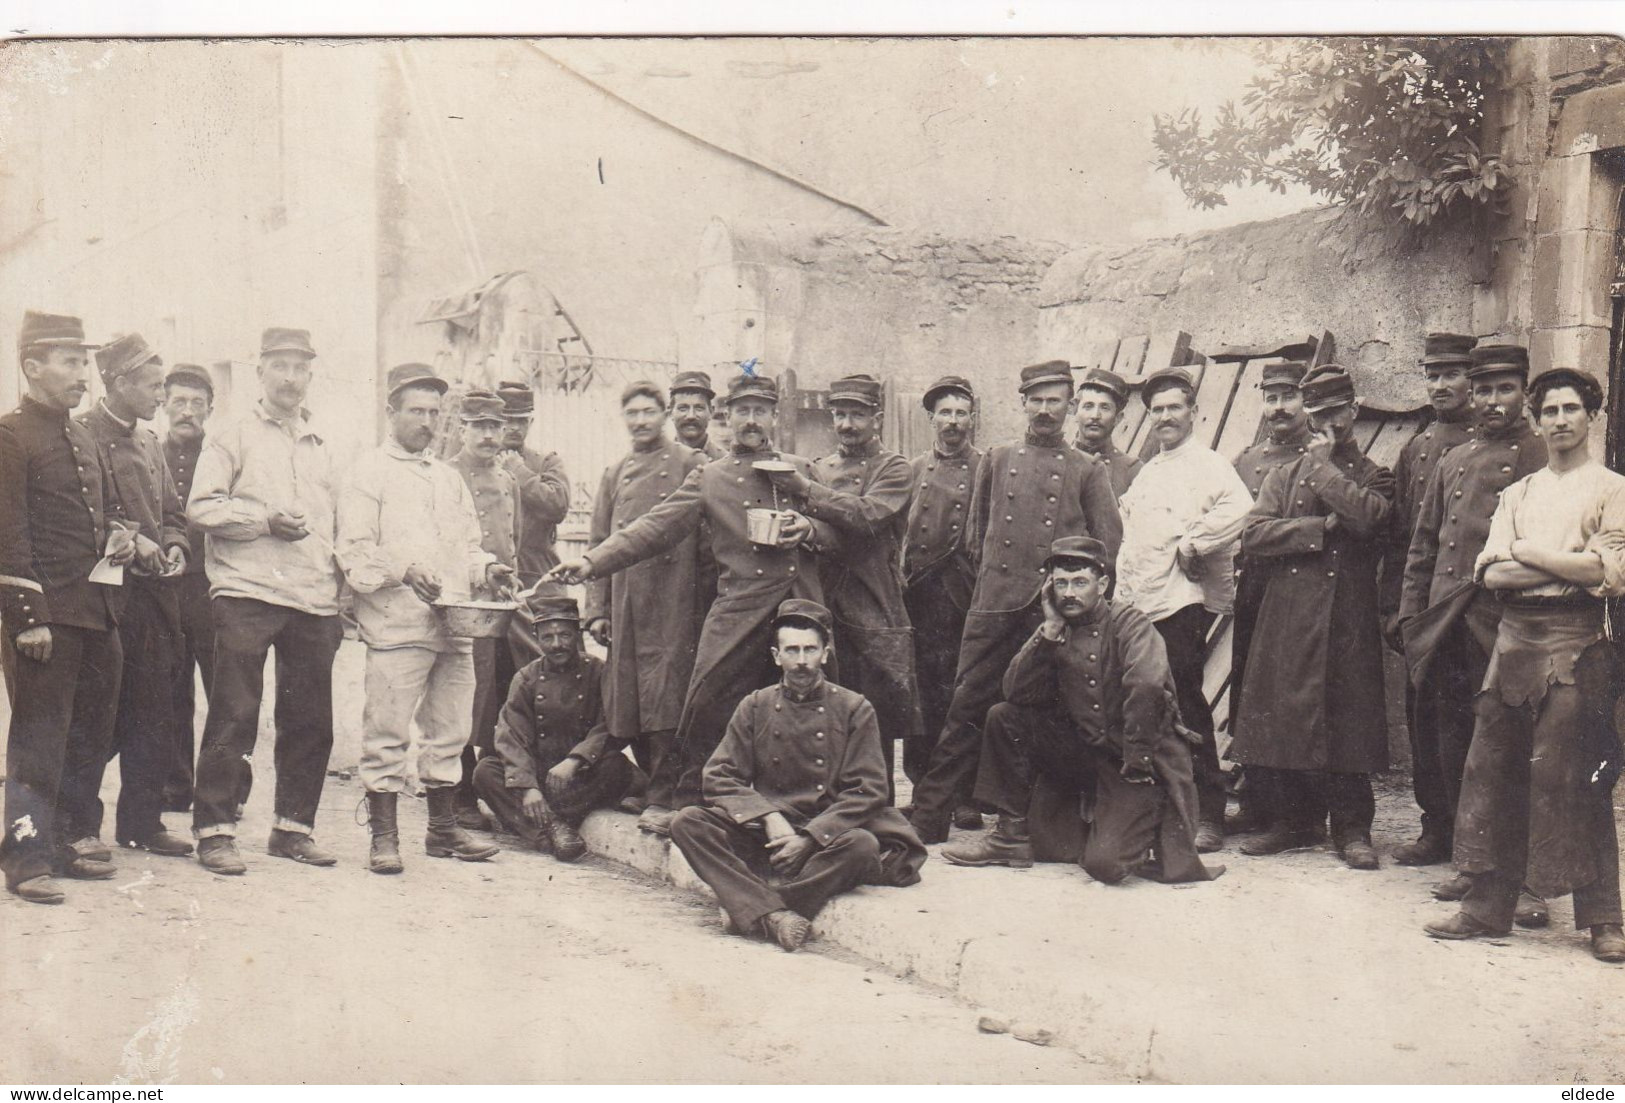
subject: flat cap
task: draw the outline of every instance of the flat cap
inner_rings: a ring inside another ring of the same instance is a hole
[[[387,393],[388,398],[393,399],[397,392],[406,387],[412,385],[434,389],[437,393],[444,394],[448,387],[447,381],[439,377],[429,365],[417,362],[411,362],[398,365],[389,370],[386,381]]]
[[[1051,383],[1064,383],[1071,385],[1073,381],[1070,363],[1063,360],[1052,360],[1022,368],[1020,374],[1019,392],[1024,394],[1033,387]]]
[[[1066,536],[1053,541],[1043,565],[1046,571],[1058,564],[1064,564],[1069,561],[1090,563],[1106,574],[1113,573],[1113,563],[1103,542],[1095,538],[1082,536]]]
[[[164,378],[165,386],[178,385],[192,386],[206,391],[212,403],[215,394],[213,378],[203,366],[189,363],[176,363]]]
[[[579,624],[580,618],[579,606],[576,599],[565,596],[542,596],[538,594],[527,601],[524,612],[533,626],[552,621],[567,621]]]
[[[1091,388],[1105,391],[1113,396],[1120,408],[1126,404],[1129,394],[1128,385],[1122,377],[1114,372],[1101,368],[1089,368],[1077,382],[1079,388]]]
[[[875,408],[881,406],[882,384],[869,375],[858,374],[834,380],[830,386],[828,399],[829,403],[840,402],[853,402]]]
[[[686,391],[698,392],[706,394],[708,398],[714,398],[716,393],[711,378],[707,372],[699,371],[686,371],[677,373],[674,377],[669,388],[669,394],[673,396],[679,392]]]
[[[262,333],[260,355],[266,355],[277,352],[296,352],[314,358],[316,353],[312,346],[309,330],[283,327],[268,327]]]
[[[105,383],[110,384],[114,381],[154,361],[161,365],[162,361],[158,355],[139,334],[132,333],[118,337],[106,345],[96,350],[95,355],[98,372]]]
[[[1356,397],[1353,380],[1342,366],[1334,364],[1326,364],[1317,368],[1306,377],[1302,384],[1305,411],[1313,413],[1353,403]]]
[[[18,341],[19,352],[37,346],[95,349],[98,345],[86,341],[84,327],[81,319],[73,316],[49,314],[30,310],[25,313]]]
[[[1510,344],[1478,345],[1471,352],[1471,364],[1466,373],[1470,379],[1492,374],[1512,372],[1518,374],[1527,382],[1529,375],[1529,361],[1528,350],[1522,346]]]
[[[1259,385],[1260,389],[1272,386],[1289,386],[1295,388],[1300,387],[1308,370],[1307,362],[1300,361],[1283,361],[1264,365],[1262,369]]]
[[[1421,363],[1424,367],[1430,365],[1465,365],[1471,363],[1471,352],[1477,343],[1477,338],[1469,335],[1439,332],[1431,332],[1426,335],[1424,343],[1424,351]]]
[[[480,390],[471,390],[464,395],[460,402],[459,417],[465,423],[488,421],[503,422],[505,418],[505,406],[500,396],[492,392]]]
[[[795,598],[786,600],[780,603],[771,623],[774,628],[787,623],[793,624],[797,622],[810,623],[821,627],[827,636],[833,635],[832,618],[828,609],[820,603],[806,599]]]
[[[1140,398],[1148,408],[1154,396],[1161,391],[1174,387],[1183,389],[1194,395],[1195,385],[1193,377],[1184,367],[1170,366],[1159,369],[1147,377],[1140,390]]]
[[[725,403],[730,404],[745,398],[761,398],[775,403],[779,402],[779,390],[776,381],[772,377],[751,375],[741,373],[729,381]]]
[[[974,402],[975,398],[974,390],[969,380],[956,375],[944,375],[931,384],[925,391],[922,397],[922,405],[928,412],[933,411],[935,402],[945,393],[957,392]]]
[[[515,418],[532,416],[534,410],[535,400],[531,385],[522,381],[500,381],[496,392],[503,401],[506,416]]]

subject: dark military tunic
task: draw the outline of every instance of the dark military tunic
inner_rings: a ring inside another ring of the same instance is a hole
[[[841,658],[841,683],[875,703],[887,761],[891,762],[891,741],[918,739],[922,729],[918,702],[912,629],[904,600],[900,557],[912,488],[912,469],[900,454],[884,450],[874,441],[854,454],[839,453],[814,461],[815,482],[809,493],[805,515],[828,522],[840,532],[840,546],[820,558],[821,578],[835,628],[836,651]]]
[[[676,729],[691,674],[704,612],[696,588],[696,536],[691,534],[663,553],[588,584],[583,623],[607,616],[612,631],[607,685],[609,722],[616,737],[625,741],[635,740],[641,733]],[[596,496],[589,544],[594,549],[672,495],[691,471],[707,462],[702,454],[674,441],[664,440],[648,451],[633,451],[605,470]]]
[[[89,582],[88,576],[106,548],[107,514],[116,507],[91,433],[63,412],[25,397],[19,407],[0,418],[0,601],[6,681],[13,708],[7,742],[4,831],[0,855],[8,886],[51,872],[57,846],[97,832],[102,813],[97,791],[110,746],[122,658],[115,629],[122,606],[121,589]],[[52,658],[42,663],[17,653],[14,641],[23,631],[44,626],[52,629]]]
[[[617,753],[625,743],[613,737],[604,719],[603,662],[591,656],[579,656],[570,668],[562,671],[548,670],[543,660],[533,661],[516,674],[510,686],[496,730],[495,749],[504,764],[504,784],[512,789],[538,788],[547,772],[570,755],[580,758],[588,766],[596,765],[607,755]]]
[[[502,564],[516,568],[526,536],[517,478],[500,457],[486,465],[465,448],[448,461],[462,476],[471,491],[481,531],[481,548]],[[509,640],[490,638],[474,640],[473,652],[476,675],[476,689],[473,707],[472,745],[488,752],[492,747],[493,735],[508,684],[527,655],[534,653],[534,642],[522,639],[526,631],[517,616],[510,625]]]
[[[1473,439],[1476,427],[1469,420],[1450,422],[1434,421],[1419,430],[1404,446],[1395,465],[1396,497],[1390,520],[1389,542],[1383,565],[1381,585],[1381,612],[1385,619],[1396,616],[1399,610],[1408,549],[1430,478],[1449,450]]]
[[[209,584],[205,569],[205,531],[188,522],[189,553],[184,574],[165,580],[175,592],[182,633],[174,692],[175,737],[173,743],[173,762],[165,789],[165,810],[186,811],[192,802],[194,766],[195,683],[194,665],[202,674],[205,698],[212,684],[214,635],[209,599]],[[201,434],[195,442],[181,443],[170,437],[164,441],[165,457],[182,506],[187,503],[205,438]]]
[[[912,746],[905,745],[904,766],[908,777],[917,782],[929,766],[931,749],[944,726],[953,692],[959,649],[977,572],[964,540],[971,499],[983,453],[967,443],[957,453],[945,454],[936,448],[911,460],[913,484],[903,548],[906,608],[913,628],[923,737]]]
[[[978,577],[972,601],[973,612],[1014,612],[1035,603],[1043,577],[1043,564],[1055,539],[1064,536],[1090,536],[1103,542],[1114,561],[1122,540],[1122,524],[1106,465],[1061,441],[1060,435],[1045,439],[1029,435],[1022,443],[993,446],[980,466],[972,502],[968,546],[978,562]]]
[[[588,553],[593,577],[610,575],[672,549],[705,526],[709,529],[711,550],[718,567],[717,596],[706,615],[676,737],[685,767],[676,797],[680,805],[699,801],[699,774],[739,701],[750,691],[773,679],[770,621],[781,601],[795,597],[823,602],[816,548],[834,546],[838,536],[828,524],[814,519],[813,537],[792,549],[754,545],[748,538],[746,510],[754,508],[795,508],[799,504],[779,497],[767,476],[750,466],[758,460],[785,460],[811,479],[813,466],[806,459],[768,449],[756,452],[740,451],[692,470],[674,493]]]
[[[1337,446],[1329,459],[1312,452],[1268,475],[1241,538],[1248,560],[1270,559],[1272,566],[1248,660],[1248,683],[1242,699],[1230,756],[1241,763],[1282,769],[1367,774],[1387,767],[1387,736],[1381,640],[1377,614],[1377,572],[1394,491],[1392,472],[1368,460],[1353,441]],[[1335,513],[1339,527],[1328,533],[1324,520]]]
[[[1419,510],[1407,556],[1399,613],[1405,628],[1406,655],[1413,684],[1422,684],[1436,648],[1470,609],[1482,614],[1490,603],[1476,599],[1472,583],[1475,560],[1484,546],[1500,493],[1514,482],[1544,467],[1548,456],[1545,443],[1522,418],[1508,429],[1492,434],[1481,429],[1473,440],[1452,450],[1431,475]],[[1486,631],[1493,638],[1493,614]]]
[[[522,586],[529,587],[560,561],[555,547],[557,526],[567,516],[571,499],[571,487],[561,459],[554,451],[544,455],[524,447],[516,453],[501,453],[500,461],[516,480],[522,517],[517,555],[517,573]]]
[[[1233,718],[1239,713],[1240,696],[1245,683],[1246,658],[1269,577],[1270,559],[1250,561],[1239,550],[1236,559],[1236,588],[1232,634],[1232,664],[1230,688],[1230,713]],[[1246,449],[1235,459],[1235,467],[1255,502],[1266,478],[1271,471],[1300,459],[1304,454],[1310,434],[1306,424],[1289,438],[1278,442],[1268,437]]]
[[[165,460],[174,483],[183,512],[190,495],[198,460],[202,450],[204,437],[200,436],[196,441],[188,444],[179,442],[171,438],[165,440],[163,447]],[[185,574],[203,574],[205,558],[205,533],[197,526],[188,524],[188,538],[189,550]]]
[[[738,823],[748,823],[776,811],[823,848],[832,845],[848,832],[859,829],[870,831],[881,844],[882,884],[901,886],[917,883],[928,852],[900,813],[886,804],[887,787],[877,719],[871,704],[861,695],[826,680],[801,700],[781,684],[753,691],[742,699],[728,726],[727,733],[704,769],[704,799]]]
[[[1143,465],[1139,458],[1130,456],[1119,449],[1114,442],[1108,442],[1107,448],[1097,453],[1081,446],[1078,447],[1106,466],[1115,497],[1120,500],[1133,482]]]
[[[125,424],[111,414],[102,403],[76,420],[91,432],[108,473],[109,484],[118,503],[119,516],[137,526],[141,535],[152,541],[165,551],[176,545],[191,552],[183,504],[169,470],[164,450],[154,432],[143,426]]]

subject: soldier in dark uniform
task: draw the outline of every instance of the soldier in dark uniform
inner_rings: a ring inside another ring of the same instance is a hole
[[[184,511],[157,435],[139,423],[153,419],[162,399],[164,374],[161,359],[137,333],[120,337],[95,353],[106,398],[77,419],[95,440],[122,518],[136,526],[136,559],[126,574],[119,628],[124,663],[112,747],[120,762],[121,785],[116,809],[115,838],[120,845],[171,857],[191,854],[191,842],[166,830],[162,821],[163,789],[173,761],[174,689],[181,637],[178,595],[169,580],[183,573],[190,547]]]
[[[678,442],[704,454],[709,459],[718,459],[727,454],[725,445],[713,439],[710,432],[715,394],[709,375],[700,371],[678,372],[669,387],[671,418]]]
[[[935,741],[945,725],[953,690],[960,643],[977,575],[965,542],[972,492],[984,454],[969,442],[975,421],[975,399],[971,382],[959,376],[943,376],[925,391],[922,401],[930,416],[936,439],[932,449],[911,460],[913,484],[903,550],[904,600],[914,632],[916,671],[922,719],[922,736],[914,745],[904,744],[904,771],[915,784],[925,776]],[[980,827],[980,815],[969,805],[954,810],[956,825]]]
[[[580,652],[578,603],[571,598],[533,598],[522,611],[536,635],[541,657],[526,665],[512,680],[496,731],[494,754],[483,755],[473,776],[476,788],[504,826],[534,848],[571,863],[582,857],[587,848],[576,829],[592,810],[614,807],[632,784],[634,769],[621,750],[626,745],[605,722],[603,662]]]
[[[715,891],[722,906],[725,928],[732,933],[763,933],[789,952],[801,948],[810,933],[809,921],[831,897],[862,884],[905,886],[917,883],[927,850],[899,812],[886,806],[886,782],[875,710],[863,696],[825,680],[822,669],[833,636],[830,612],[814,601],[791,599],[781,604],[771,622],[773,659],[783,674],[779,683],[746,695],[732,714],[726,734],[704,769],[704,804],[684,808],[672,823],[673,840],[698,875]],[[770,886],[770,873],[781,879]]]
[[[1398,623],[1406,559],[1428,481],[1449,450],[1471,439],[1475,430],[1471,400],[1471,382],[1467,375],[1476,338],[1467,335],[1428,333],[1422,361],[1433,417],[1404,447],[1395,465],[1396,495],[1379,594],[1387,642],[1392,650],[1404,653]],[[1394,860],[1405,865],[1423,865],[1448,860],[1454,803],[1444,784],[1431,697],[1419,703],[1415,689],[1406,683],[1406,712],[1412,754],[1413,792],[1421,810],[1422,836],[1395,849]]]
[[[1026,818],[1035,783],[1041,779],[1069,795],[1071,808],[1086,807],[1089,825],[1081,853],[1082,866],[1098,881],[1114,884],[1135,873],[1170,882],[1209,880],[1222,874],[1224,867],[1205,868],[1197,853],[1198,800],[1192,751],[1202,738],[1180,725],[1177,693],[1164,642],[1155,625],[1134,606],[1106,599],[1113,569],[1100,540],[1069,536],[1053,543],[1041,592],[1044,622],[1024,644],[1004,676],[1004,700],[988,710],[975,795],[978,801],[999,810],[999,821],[992,832],[944,847],[942,857],[958,865],[1030,867],[1035,859]]]
[[[19,407],[0,418],[0,552],[0,651],[11,702],[0,862],[9,891],[33,903],[58,904],[65,898],[51,874],[99,880],[115,875],[109,850],[94,836],[101,812],[95,787],[109,753],[122,657],[117,632],[118,590],[88,580],[107,544],[109,490],[91,433],[68,417],[87,391],[89,350],[79,318],[30,312],[25,315],[18,343],[20,365],[27,389]],[[128,564],[135,551],[132,543],[114,558]]]
[[[587,588],[586,619],[589,632],[609,650],[606,677],[608,723],[616,739],[633,747],[639,765],[650,777],[644,810],[652,824],[671,814],[680,764],[672,748],[685,694],[692,672],[704,610],[698,575],[698,534],[689,536],[663,554],[630,567],[616,575],[594,580]],[[595,500],[589,547],[595,547],[671,496],[693,470],[706,464],[705,455],[664,435],[666,396],[653,382],[634,382],[622,394],[622,416],[630,435],[632,452],[605,469]]]
[[[1262,394],[1264,439],[1244,450],[1235,460],[1235,468],[1255,501],[1269,472],[1303,457],[1310,436],[1307,415],[1303,408],[1301,383],[1308,364],[1296,360],[1264,365],[1258,385]],[[1243,550],[1236,557],[1236,589],[1232,633],[1232,664],[1230,686],[1230,710],[1232,732],[1238,715],[1248,651],[1268,578],[1270,560],[1248,561]],[[1237,788],[1238,812],[1224,824],[1227,831],[1240,834],[1269,830],[1278,820],[1279,805],[1273,770],[1260,766],[1244,769]]]
[[[727,401],[734,442],[732,455],[691,471],[675,493],[580,558],[564,562],[547,577],[570,585],[615,573],[671,550],[706,524],[719,573],[718,596],[707,613],[678,728],[677,745],[683,768],[673,799],[678,809],[699,802],[702,771],[738,702],[754,689],[771,682],[773,668],[768,657],[772,618],[779,602],[790,597],[822,598],[816,549],[834,546],[838,536],[830,526],[798,512],[799,502],[779,494],[757,463],[789,463],[806,476],[812,467],[804,458],[778,452],[771,443],[777,420],[778,387],[770,377],[741,374],[731,382]],[[776,513],[780,528],[776,542],[752,541],[749,512]],[[662,834],[670,830],[670,821],[639,820],[643,829]]]
[[[907,459],[880,446],[882,385],[870,376],[856,375],[833,381],[828,399],[840,451],[816,460],[811,480],[793,471],[770,475],[781,492],[806,499],[806,515],[830,523],[839,532],[840,546],[821,558],[821,578],[834,625],[836,653],[840,656],[840,684],[863,695],[876,707],[890,791],[896,740],[904,740],[905,748],[918,739],[922,730],[915,673],[913,635],[903,595],[900,555],[913,479]]]
[[[1483,548],[1500,493],[1511,484],[1546,465],[1547,447],[1524,416],[1528,350],[1513,345],[1480,345],[1471,350],[1472,364],[1468,369],[1478,424],[1473,439],[1452,449],[1430,476],[1408,549],[1399,616],[1407,664],[1420,711],[1431,720],[1439,756],[1438,774],[1448,813],[1431,825],[1444,836],[1439,843],[1429,842],[1428,850],[1450,846],[1459,790],[1474,726],[1474,701],[1485,680],[1500,615],[1499,601],[1473,582],[1474,562]],[[1548,921],[1546,909],[1531,895],[1519,904],[1519,923],[1539,927]],[[1458,876],[1435,887],[1439,899],[1458,899],[1468,890],[1468,879]]]
[[[1024,441],[991,448],[978,469],[966,545],[978,562],[978,575],[959,656],[954,696],[928,772],[915,789],[914,826],[928,842],[945,841],[952,809],[970,798],[986,711],[998,698],[1004,670],[1042,618],[1038,595],[1044,562],[1054,538],[1083,534],[1102,540],[1114,561],[1122,538],[1122,525],[1106,466],[1064,442],[1064,422],[1074,392],[1070,366],[1062,360],[1022,368],[1019,389],[1029,426]]]
[[[571,502],[571,487],[562,461],[556,452],[541,453],[525,445],[534,415],[534,393],[528,383],[506,381],[499,384],[498,393],[504,405],[504,429],[499,463],[516,479],[522,516],[522,537],[518,550],[518,575],[522,586],[531,587],[559,561],[556,546],[557,526],[566,518]]]
[[[1314,433],[1303,457],[1268,474],[1242,535],[1242,547],[1250,562],[1273,560],[1251,647],[1243,696],[1231,753],[1237,762],[1280,770],[1281,823],[1241,845],[1243,854],[1267,855],[1311,845],[1319,839],[1321,801],[1330,813],[1333,842],[1350,868],[1369,870],[1380,864],[1370,836],[1375,804],[1370,775],[1387,767],[1387,735],[1381,638],[1377,610],[1377,574],[1393,493],[1393,473],[1365,458],[1352,431],[1359,406],[1352,381],[1340,366],[1324,365],[1305,378],[1302,390]]]
[[[1106,369],[1094,368],[1087,370],[1079,381],[1076,403],[1077,435],[1075,443],[1077,448],[1093,456],[1107,467],[1114,493],[1119,501],[1142,467],[1142,461],[1121,451],[1113,440],[1113,434],[1129,396],[1127,384],[1120,376]]]
[[[186,812],[191,809],[194,772],[196,703],[194,667],[202,677],[205,701],[212,681],[214,633],[209,604],[209,584],[205,568],[205,535],[199,528],[189,524],[189,551],[183,571],[164,580],[174,592],[181,633],[176,665],[173,699],[174,736],[172,761],[164,789],[164,811]],[[165,458],[183,508],[190,494],[205,435],[204,425],[213,411],[214,391],[212,380],[204,368],[191,364],[176,364],[165,378],[165,416],[168,428],[164,444]]]
[[[500,461],[510,404],[494,393],[476,390],[467,392],[460,401],[459,416],[463,426],[462,447],[448,462],[461,473],[473,494],[482,534],[481,547],[501,564],[516,567],[524,541],[524,515],[520,501],[518,481],[509,464]],[[501,638],[474,639],[476,684],[470,740],[462,755],[462,776],[456,788],[457,824],[465,830],[489,830],[491,825],[480,809],[472,781],[477,752],[491,752],[495,729],[507,689],[517,671],[516,650]]]

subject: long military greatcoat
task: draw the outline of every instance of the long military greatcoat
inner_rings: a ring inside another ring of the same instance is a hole
[[[812,478],[812,464],[804,458],[767,449],[754,452],[739,452],[691,470],[674,493],[588,553],[594,577],[610,575],[676,547],[706,523],[719,572],[717,596],[705,617],[679,727],[679,742],[688,742],[696,725],[716,730],[704,732],[703,744],[712,747],[740,698],[761,684],[739,672],[741,668],[772,670],[763,641],[766,628],[781,601],[793,597],[824,601],[815,548],[833,548],[839,539],[829,524],[814,520],[813,538],[790,550],[750,543],[745,512],[751,508],[793,508],[794,504],[782,500],[765,474],[752,468],[754,461],[779,459],[792,463],[805,476]],[[754,636],[762,654],[741,654],[733,664],[727,662],[736,651],[749,650]]]
[[[602,616],[609,618],[612,636],[607,671],[608,720],[617,738],[630,742],[643,733],[676,729],[691,674],[705,609],[699,603],[696,574],[697,534],[690,534],[666,551],[610,576],[593,580],[588,586],[584,624]],[[670,497],[693,470],[707,463],[703,454],[675,441],[663,440],[652,450],[632,452],[605,469],[596,498],[589,545],[595,548]]]
[[[1325,457],[1312,452],[1268,475],[1242,535],[1242,551],[1251,561],[1270,560],[1272,565],[1247,664],[1247,678],[1229,756],[1240,763],[1275,768],[1362,774],[1386,769],[1388,758],[1382,651],[1377,605],[1377,573],[1394,492],[1393,473],[1365,458],[1352,440]],[[1338,528],[1326,531],[1328,515],[1337,516]]]
[[[820,558],[821,578],[835,626],[837,655],[842,656],[842,683],[868,697],[876,706],[884,739],[916,738],[921,731],[912,630],[904,600],[900,556],[912,487],[912,473],[908,462],[898,453],[881,450],[876,440],[859,454],[826,456],[814,462],[815,483],[808,494],[806,515],[828,522],[840,531],[841,546]]]
[[[513,453],[503,452],[502,457],[517,455],[517,460],[502,459],[503,464],[516,479],[522,520],[520,541],[517,552],[517,573],[521,584],[528,588],[560,561],[556,548],[557,525],[567,516],[571,498],[571,486],[561,459],[555,452],[539,453],[527,447]]]
[[[1238,714],[1242,688],[1245,684],[1246,659],[1269,578],[1270,559],[1248,561],[1243,551],[1239,549],[1236,558],[1236,592],[1232,624],[1232,663],[1230,695],[1232,717]],[[1279,442],[1267,438],[1244,450],[1233,462],[1238,474],[1256,502],[1268,473],[1303,457],[1310,432],[1305,424],[1294,436]]]
[[[1448,451],[1473,439],[1476,427],[1469,421],[1433,421],[1423,427],[1405,444],[1395,465],[1396,495],[1390,517],[1390,530],[1381,579],[1381,611],[1384,618],[1395,616],[1399,610],[1406,562],[1411,539],[1433,471],[1440,465]]]

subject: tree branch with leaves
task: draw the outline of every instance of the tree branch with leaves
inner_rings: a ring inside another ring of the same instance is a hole
[[[1272,41],[1258,47],[1265,72],[1252,80],[1239,108],[1231,101],[1220,107],[1210,127],[1194,109],[1154,118],[1155,166],[1169,173],[1194,207],[1209,209],[1226,204],[1225,189],[1260,184],[1279,194],[1295,184],[1328,201],[1365,213],[1395,212],[1408,226],[1423,228],[1464,209],[1492,205],[1507,192],[1511,177],[1498,155],[1480,148],[1487,100],[1506,86],[1505,41],[1485,38],[1402,37]]]

